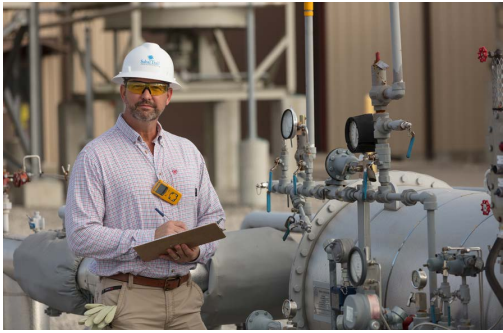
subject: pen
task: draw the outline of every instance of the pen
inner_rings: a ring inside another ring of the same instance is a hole
[[[166,219],[167,219],[167,218],[164,213],[159,210],[160,209],[155,208],[155,211],[160,215]]]

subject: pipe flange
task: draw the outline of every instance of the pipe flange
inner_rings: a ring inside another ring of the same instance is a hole
[[[417,191],[409,189],[402,191],[401,196],[401,202],[406,206],[412,206],[416,204],[418,202],[412,199],[411,200],[411,195],[416,194],[417,194]]]

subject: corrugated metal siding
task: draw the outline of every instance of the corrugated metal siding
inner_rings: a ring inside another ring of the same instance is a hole
[[[466,3],[431,3],[433,61],[434,149],[437,155],[459,151],[483,152],[486,123],[484,108],[487,103],[487,86],[490,79],[489,72],[478,63],[476,55],[479,46],[485,45],[490,49],[494,48],[494,10],[492,4]],[[390,36],[389,7],[387,3],[326,3],[327,45],[328,133],[329,147],[345,147],[344,124],[349,116],[363,114],[363,101],[371,86],[370,68],[376,51],[381,51],[381,59],[392,65]],[[403,100],[391,102],[389,110],[391,118],[412,121],[417,138],[414,149],[415,154],[425,154],[425,87],[423,6],[417,3],[400,3],[404,79],[406,86],[406,95]],[[393,133],[391,141],[393,155],[404,155],[408,145],[408,136],[404,133]],[[392,82],[392,70],[388,69],[388,81]]]
[[[438,154],[448,153],[453,154],[481,153],[485,151],[485,137],[489,112],[487,110],[490,105],[490,98],[489,91],[491,76],[488,63],[482,64],[478,62],[476,54],[480,46],[486,46],[489,50],[493,50],[495,46],[495,35],[494,8],[492,3],[432,3],[432,45],[435,55],[433,65],[434,74],[433,78],[435,115],[434,138],[435,148]]]

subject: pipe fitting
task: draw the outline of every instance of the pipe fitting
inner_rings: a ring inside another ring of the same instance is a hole
[[[423,204],[425,210],[437,210],[438,206],[437,198],[435,194],[428,192],[423,192],[419,194],[417,194],[412,196],[413,199],[419,201]]]
[[[408,190],[404,190],[401,194],[401,202],[406,206],[412,206],[416,204],[418,200],[414,198],[413,197],[417,195],[417,192],[416,191],[411,189],[406,189]]]

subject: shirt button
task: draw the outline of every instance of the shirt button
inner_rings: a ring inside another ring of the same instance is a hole
[[[149,151],[145,150],[145,153],[148,154],[148,152]]]
[[[176,271],[173,269],[170,271],[173,273]]]
[[[163,173],[159,173],[159,176],[163,175],[161,174]]]

